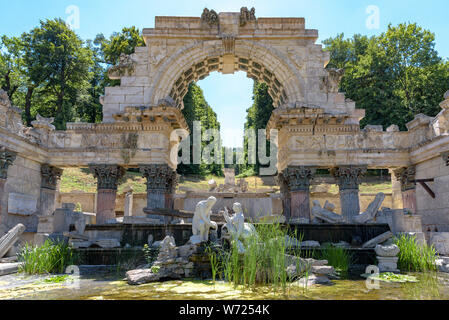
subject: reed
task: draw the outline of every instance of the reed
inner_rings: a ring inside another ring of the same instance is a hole
[[[426,244],[423,245],[418,243],[415,236],[405,235],[403,234],[394,240],[396,244],[400,250],[398,257],[398,267],[401,271],[406,272],[414,272],[437,271],[437,267],[435,262],[436,256],[436,251],[433,245],[429,246]]]
[[[72,251],[66,242],[58,242],[47,239],[43,245],[39,247],[37,246],[32,246],[27,243],[19,250],[18,259],[22,263],[19,268],[19,272],[23,272],[29,274],[60,274],[64,273],[66,267],[73,264],[74,260],[74,256]]]
[[[319,259],[323,260],[327,260],[329,265],[330,265],[341,275],[347,275],[349,268],[351,264],[352,256],[349,251],[343,248],[334,246],[330,244],[326,244],[319,255]]]

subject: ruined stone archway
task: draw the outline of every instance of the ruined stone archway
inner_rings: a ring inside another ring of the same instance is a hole
[[[221,40],[207,42],[184,47],[177,52],[158,68],[159,72],[154,81],[155,89],[149,100],[156,105],[165,99],[172,99],[176,106],[182,109],[182,100],[187,92],[189,84],[205,78],[212,72],[220,72],[226,74],[242,71],[246,72],[248,77],[260,82],[265,82],[269,88],[269,93],[273,100],[274,108],[296,101],[304,101],[304,95],[305,82],[299,71],[286,63],[286,57],[282,57],[282,53],[272,48],[267,48],[256,43],[244,40],[227,39],[222,41],[234,42],[234,47],[228,49],[231,53],[227,53],[221,45]],[[179,67],[183,62],[187,63],[183,68]]]

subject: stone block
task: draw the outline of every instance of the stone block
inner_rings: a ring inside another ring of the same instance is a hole
[[[438,254],[445,255],[449,255],[449,232],[433,232],[431,233],[430,234],[429,241],[430,245],[434,245],[435,249],[436,250]]]
[[[382,243],[388,240],[393,237],[393,233],[390,231],[387,232],[376,237],[368,241],[364,244],[363,243],[362,248],[375,248],[376,246],[377,245]]]
[[[398,273],[399,271],[397,268],[398,257],[383,257],[377,256],[378,263],[378,267],[380,272],[391,272]]]
[[[394,244],[386,246],[378,245],[375,247],[375,251],[377,255],[377,256],[384,257],[395,257],[399,254],[400,250],[398,246]]]
[[[17,193],[9,193],[8,202],[8,213],[11,214],[29,216],[35,214],[37,210],[38,197],[30,195]]]

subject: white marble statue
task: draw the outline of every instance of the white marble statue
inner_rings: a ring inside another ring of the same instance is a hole
[[[191,244],[197,244],[209,241],[209,232],[210,228],[217,230],[218,228],[217,223],[210,220],[211,210],[217,200],[215,197],[210,197],[209,199],[199,202],[196,206],[192,223],[192,227],[193,235],[190,239]]]
[[[223,213],[226,223],[222,228],[222,238],[232,241],[236,241],[240,253],[245,253],[244,245],[244,241],[252,235],[257,233],[253,225],[245,222],[242,206],[240,203],[234,203],[233,210],[236,213],[230,217],[226,207]]]

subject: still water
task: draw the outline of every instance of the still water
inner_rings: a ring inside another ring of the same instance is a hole
[[[222,282],[202,281],[176,281],[147,284],[139,286],[131,286],[117,276],[91,275],[86,277],[82,276],[77,283],[77,278],[71,278],[61,283],[54,283],[48,280],[52,277],[15,275],[0,277],[0,299],[53,300],[150,300],[158,299],[181,300],[240,299],[249,300],[253,299],[320,300],[417,300],[449,300],[449,274],[429,273],[427,274],[411,274],[420,281],[416,283],[392,283],[380,282],[377,289],[368,284],[365,279],[347,280],[334,280],[332,285],[320,285],[305,289],[297,285],[291,285],[285,293],[280,289],[276,293],[266,287],[259,287],[253,290],[244,291]]]

